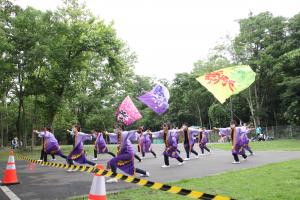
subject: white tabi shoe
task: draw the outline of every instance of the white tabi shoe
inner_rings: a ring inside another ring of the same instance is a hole
[[[189,158],[184,158],[184,161],[189,161],[191,159]]]
[[[93,158],[92,161],[97,161],[97,158]]]
[[[240,161],[233,161],[232,164],[240,164]]]
[[[109,179],[105,182],[108,183],[117,183],[118,181],[118,179],[114,178],[110,178],[112,179]]]
[[[183,165],[185,162],[179,162],[178,165],[179,166]]]
[[[142,174],[140,177],[149,177],[150,175],[149,171],[148,173],[147,171],[145,175]]]
[[[163,165],[163,166],[160,167],[162,168],[169,168],[171,166],[167,165]]]

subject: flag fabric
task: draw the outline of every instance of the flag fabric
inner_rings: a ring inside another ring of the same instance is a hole
[[[218,70],[204,75],[197,78],[196,79],[214,95],[219,101],[219,102],[224,103],[228,97],[229,98],[232,95],[237,94],[243,90],[249,87],[255,80],[255,75],[256,75],[250,67],[250,66],[245,65],[241,65],[241,66],[230,67],[221,69]]]
[[[166,112],[169,106],[168,101],[170,96],[169,93],[168,89],[165,86],[161,84],[157,84],[152,90],[147,92],[143,95],[137,98],[139,99],[139,100],[150,108],[155,112],[160,115]]]
[[[142,118],[142,116],[138,110],[135,106],[130,97],[128,96],[127,96],[120,105],[115,114],[118,122],[121,122],[128,126],[129,125],[130,125],[136,121]]]

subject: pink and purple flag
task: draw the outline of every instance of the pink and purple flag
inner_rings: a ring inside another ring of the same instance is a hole
[[[155,112],[160,115],[167,111],[167,110],[169,106],[168,101],[170,96],[169,93],[168,89],[163,85],[161,84],[157,84],[151,91],[147,92],[143,95],[137,98],[139,99],[139,100],[150,108]]]
[[[128,126],[129,125],[130,125],[136,121],[142,118],[142,116],[138,110],[135,106],[130,97],[128,96],[127,96],[120,105],[115,114],[118,122],[121,122]]]

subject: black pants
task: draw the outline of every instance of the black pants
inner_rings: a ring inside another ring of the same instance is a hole
[[[248,150],[250,154],[253,154],[253,151],[249,148]]]
[[[47,162],[47,155],[49,154],[45,153],[47,152],[41,151],[41,160],[44,160],[42,161]],[[67,156],[63,155],[65,154],[60,153],[58,154],[56,154],[63,158],[67,160]],[[55,160],[55,155],[53,154],[51,154],[53,160],[54,158]]]
[[[169,166],[167,165],[169,165],[169,157],[166,155],[164,155],[164,159],[165,165]],[[176,158],[179,162],[183,162],[183,159],[181,157],[177,157],[179,158]]]
[[[94,149],[94,158],[97,158],[97,151],[98,150]],[[115,154],[111,152],[107,152],[107,154],[112,155],[110,156],[115,157],[116,155]]]
[[[40,160],[44,160],[42,161],[47,162],[47,154],[42,148],[40,156]],[[53,154],[51,154],[53,160],[54,158],[55,160],[55,155]]]
[[[207,148],[207,146],[203,146],[205,147],[200,147],[202,155],[203,153],[204,155],[204,149],[209,152],[211,151],[209,150],[211,149]]]
[[[91,166],[95,166],[97,164],[88,160],[87,159],[85,163],[91,165]],[[74,165],[74,160],[70,159],[67,159],[67,163],[70,165]]]
[[[134,154],[134,157],[140,162],[143,160],[136,154]]]
[[[237,154],[232,153],[233,156],[235,161],[238,162],[239,162],[239,158]],[[242,156],[245,160],[247,157],[248,156],[244,153],[243,152]]]
[[[156,153],[152,150],[150,152],[152,153],[154,157],[156,157]],[[145,157],[145,152],[142,151],[142,157]]]
[[[186,153],[188,159],[190,154],[190,149],[189,144],[184,144],[184,146]],[[192,146],[191,151],[191,153],[196,154],[194,155],[198,156],[198,154],[193,148]]]
[[[146,175],[146,171],[143,170],[138,168],[135,168],[135,172],[143,175]],[[116,173],[117,169],[115,166],[111,166],[111,171],[114,173]]]

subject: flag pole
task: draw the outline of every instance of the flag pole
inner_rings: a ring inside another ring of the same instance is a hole
[[[230,96],[230,108],[231,116],[231,120],[233,120],[233,111],[232,98]]]

